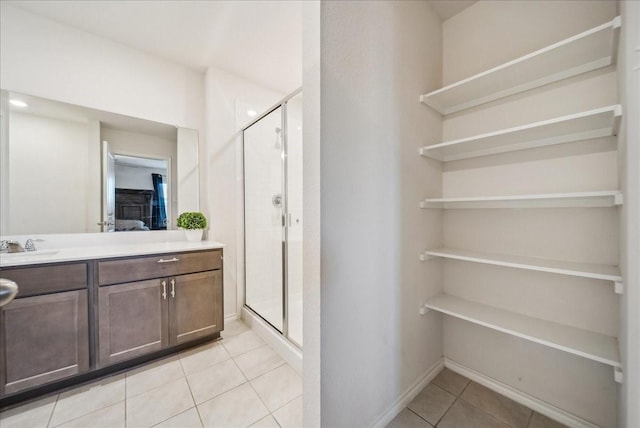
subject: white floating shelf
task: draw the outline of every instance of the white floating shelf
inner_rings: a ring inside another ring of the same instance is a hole
[[[486,327],[546,346],[609,365],[615,368],[621,368],[617,338],[606,335],[528,316],[482,304],[469,301],[453,296],[445,294],[440,294],[428,300],[425,306],[430,309]]]
[[[506,63],[421,96],[420,101],[432,107],[444,115],[449,114],[561,80],[613,64],[616,59],[617,40],[621,23],[620,16],[611,21]]]
[[[583,112],[564,116],[520,126],[427,146],[420,149],[420,154],[429,157],[445,162],[456,160],[483,156],[532,148],[559,144],[595,138],[617,135],[623,108],[619,104]]]
[[[442,249],[427,250],[424,254],[428,257],[437,257],[492,265],[550,273],[620,282],[622,279],[619,268],[616,266],[597,264],[570,262],[530,257],[492,254],[462,250],[457,249],[441,248]]]
[[[539,208],[562,207],[610,207],[622,205],[623,201],[622,192],[616,191],[577,192],[571,193],[537,194],[514,195],[504,196],[470,197],[426,199],[420,202],[420,208],[468,209],[481,208]]]

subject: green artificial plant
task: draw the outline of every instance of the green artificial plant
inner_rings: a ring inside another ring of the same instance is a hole
[[[200,229],[205,229],[207,226],[207,220],[205,216],[200,212],[183,212],[177,219],[177,227],[189,230]]]

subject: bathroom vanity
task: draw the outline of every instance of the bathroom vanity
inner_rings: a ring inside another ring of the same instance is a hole
[[[223,327],[223,251],[220,243],[204,241],[195,243],[175,242],[118,245],[71,248],[26,255],[0,255],[0,276],[14,281],[20,286],[15,300],[0,309],[0,404],[4,405],[123,369],[219,337]]]

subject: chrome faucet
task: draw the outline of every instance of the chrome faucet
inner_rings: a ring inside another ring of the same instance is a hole
[[[6,240],[2,240],[1,243],[0,247],[0,251],[5,252],[11,253],[24,252],[25,250],[20,244],[20,243],[16,241]]]
[[[35,251],[36,249],[35,245],[32,239],[27,239],[27,240],[24,247],[25,251]]]

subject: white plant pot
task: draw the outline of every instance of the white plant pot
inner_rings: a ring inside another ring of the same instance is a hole
[[[190,242],[194,242],[201,241],[203,232],[203,229],[194,229],[190,230],[185,230],[186,239]]]

